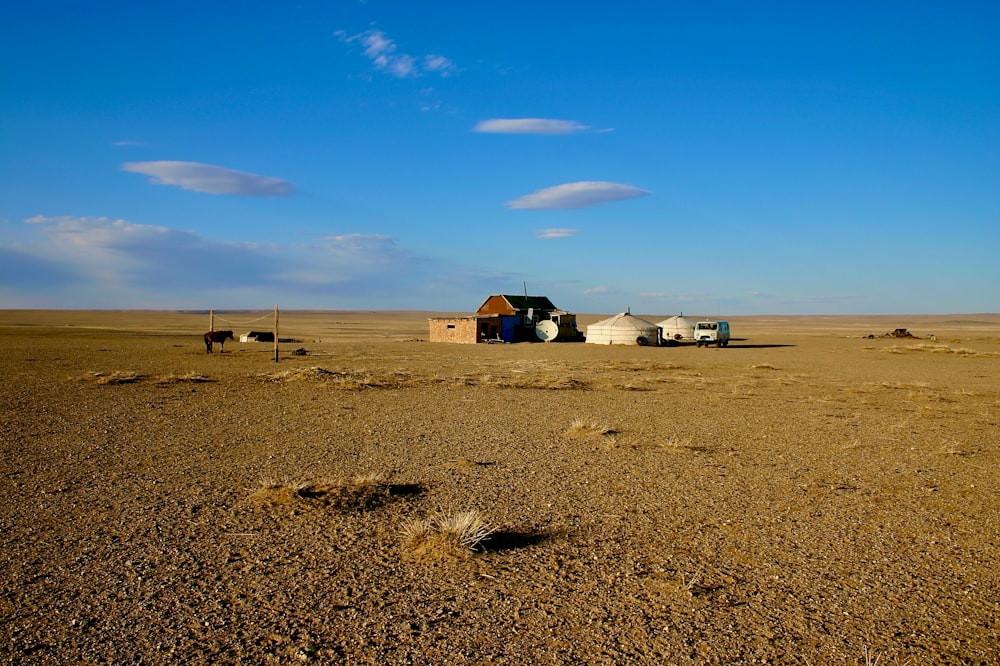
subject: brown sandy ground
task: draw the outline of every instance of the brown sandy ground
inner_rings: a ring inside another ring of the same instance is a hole
[[[113,663],[375,663],[382,664],[585,663],[1000,664],[1000,475],[997,470],[1000,412],[1000,317],[733,319],[735,341],[728,349],[608,347],[578,344],[448,345],[426,343],[426,313],[282,313],[282,334],[296,337],[275,364],[269,345],[227,343],[225,354],[206,355],[200,338],[208,317],[173,313],[1,312],[0,458],[0,662],[14,664]],[[472,510],[494,530],[473,553],[414,539],[416,521]],[[861,338],[907,326],[919,339]]]

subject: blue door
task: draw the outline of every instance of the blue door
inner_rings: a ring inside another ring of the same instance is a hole
[[[511,343],[515,342],[516,331],[520,324],[520,317],[516,316],[501,316],[501,338],[506,342]]]

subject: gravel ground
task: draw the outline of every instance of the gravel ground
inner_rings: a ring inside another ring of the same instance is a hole
[[[426,314],[404,313],[284,314],[283,329],[300,336],[276,364],[267,346],[227,343],[225,353],[207,355],[199,339],[201,320],[165,313],[5,313],[0,316],[4,376],[0,396],[0,577],[0,662],[15,664],[112,663],[587,663],[1000,664],[1000,475],[997,470],[1000,422],[1000,316],[915,320],[934,329],[936,339],[863,338],[896,326],[846,318],[734,321],[734,341],[728,349],[609,347],[579,344],[451,345],[425,343]],[[419,521],[474,510],[494,531],[474,548],[420,548],[406,536]]]

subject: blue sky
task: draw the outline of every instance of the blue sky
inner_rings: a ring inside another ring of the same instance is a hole
[[[1000,6],[991,2],[428,2],[327,0],[298,2],[39,2],[0,9],[0,308],[399,309],[473,311],[491,292],[545,294],[559,307],[580,313],[837,314],[994,312],[1000,309]]]

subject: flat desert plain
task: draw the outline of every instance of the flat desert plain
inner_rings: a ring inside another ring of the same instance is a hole
[[[11,664],[117,663],[626,664],[1000,664],[1000,315],[731,318],[734,340],[729,348],[603,346],[574,343],[451,345],[428,342],[427,312],[281,312],[279,360],[270,344],[239,343],[239,333],[271,326],[267,313],[215,312],[216,328],[233,328],[238,338],[208,356],[201,338],[210,321],[205,313],[0,311],[2,459],[0,517],[0,659]],[[914,338],[882,337],[901,326]]]

